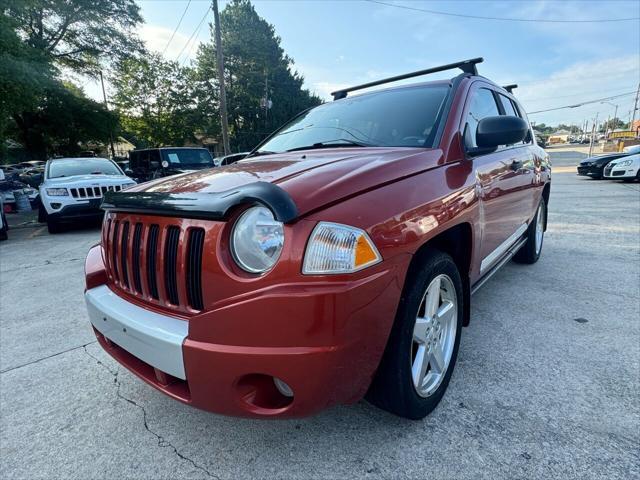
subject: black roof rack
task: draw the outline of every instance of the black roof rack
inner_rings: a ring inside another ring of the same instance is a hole
[[[511,85],[506,85],[501,88],[503,88],[509,93],[513,93],[513,90],[519,86],[516,84],[509,84]]]
[[[454,69],[459,68],[465,73],[473,75],[477,75],[478,73],[476,65],[483,62],[483,57],[478,57],[476,58],[470,59],[427,69],[388,78],[335,91],[331,93],[335,101],[346,97],[347,93],[358,90],[370,87],[397,81],[405,79],[434,73]]]

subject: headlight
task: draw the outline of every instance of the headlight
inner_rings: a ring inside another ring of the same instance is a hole
[[[66,188],[47,188],[46,191],[48,196],[68,196],[68,192]]]
[[[234,226],[231,236],[231,249],[234,260],[244,270],[251,273],[262,273],[271,269],[280,257],[284,243],[284,228],[282,223],[276,220],[270,210],[262,206],[250,208],[241,215]]]
[[[615,164],[615,166],[620,167],[628,166],[632,164],[633,162],[633,160],[626,160]]]
[[[382,258],[371,240],[363,230],[345,225],[325,222],[320,222],[315,228],[312,233],[306,249],[303,267],[303,274],[330,274],[355,272],[380,262]]]

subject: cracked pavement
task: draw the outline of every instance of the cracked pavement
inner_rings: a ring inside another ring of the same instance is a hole
[[[464,329],[458,362],[447,394],[432,416],[417,422],[399,419],[362,402],[352,406],[338,406],[309,419],[270,421],[229,418],[196,410],[171,400],[139,380],[101,351],[89,326],[83,300],[83,259],[90,246],[100,240],[97,228],[74,230],[50,237],[40,225],[9,230],[10,241],[0,244],[0,478],[218,478],[472,478],[638,478],[640,467],[640,185],[590,181],[569,173],[554,173],[547,235],[541,260],[531,267],[510,263],[474,296],[471,327]],[[555,166],[573,166],[581,156],[571,152],[551,153]]]

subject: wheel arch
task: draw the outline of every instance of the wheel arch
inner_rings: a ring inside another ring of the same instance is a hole
[[[546,208],[547,208],[547,216],[548,214],[548,209],[550,197],[550,190],[551,186],[550,182],[547,182],[543,188],[542,197],[544,199]],[[544,231],[548,230],[547,229],[547,223],[549,223],[545,221],[544,226]]]
[[[468,327],[470,320],[470,298],[471,294],[470,281],[470,271],[473,252],[473,229],[471,224],[467,222],[463,222],[450,227],[424,242],[416,251],[412,259],[409,267],[409,271],[420,266],[423,261],[425,255],[428,255],[430,250],[437,250],[450,255],[453,259],[460,273],[463,285],[463,325]]]

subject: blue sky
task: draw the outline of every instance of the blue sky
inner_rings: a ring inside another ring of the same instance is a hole
[[[471,19],[424,13],[361,0],[258,0],[253,3],[258,13],[274,26],[281,38],[283,48],[295,61],[295,68],[304,75],[306,86],[324,98],[335,88],[472,57],[483,56],[486,62],[479,66],[480,73],[499,83],[518,83],[521,87],[515,92],[529,112],[635,91],[640,80],[640,21],[593,23],[542,23]],[[640,1],[450,1],[382,0],[396,5],[476,16],[558,20],[583,20],[640,17]],[[163,51],[189,0],[145,0],[139,2],[146,22],[140,33],[150,49]],[[208,23],[212,20],[208,0],[192,0],[179,29],[166,52],[167,58],[188,62],[195,54],[198,41],[207,41],[210,35]],[[598,103],[590,106],[531,115],[532,121],[556,124],[560,122],[580,124],[587,118],[613,116],[615,106]],[[619,105],[618,116],[627,119],[633,106],[633,94],[610,101]],[[95,85],[86,85],[88,93],[95,96]],[[198,32],[196,27],[206,13],[206,20]],[[193,34],[196,41],[187,42]],[[221,0],[220,9],[227,3]]]

